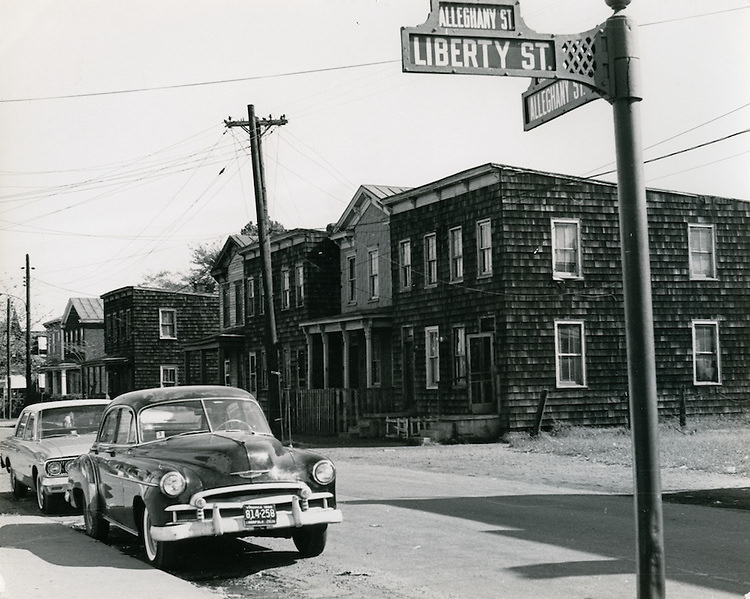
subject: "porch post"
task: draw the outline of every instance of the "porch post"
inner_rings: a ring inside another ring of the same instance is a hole
[[[373,379],[372,374],[372,326],[371,322],[365,322],[364,330],[366,345],[366,369],[367,389],[371,388]]]
[[[307,381],[307,388],[312,390],[313,376],[313,349],[312,336],[307,329],[304,331],[307,353],[307,369],[306,367],[307,375],[306,373]]]
[[[346,328],[342,326],[343,354],[342,358],[343,360],[343,387],[347,390],[350,386],[349,356],[350,354],[350,332]]]
[[[322,330],[321,335],[322,335],[323,365],[323,388],[329,388],[329,338],[328,333]]]

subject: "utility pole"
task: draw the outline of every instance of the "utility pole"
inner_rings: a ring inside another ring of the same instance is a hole
[[[638,568],[637,590],[639,599],[663,599],[665,595],[665,562],[658,443],[658,407],[651,288],[646,189],[644,179],[639,105],[642,98],[639,72],[640,62],[634,34],[636,28],[632,20],[622,11],[630,4],[630,0],[604,0],[617,12],[606,21],[605,28],[613,91],[612,98],[616,151],[621,252],[623,275],[630,411],[632,433]]]
[[[26,299],[26,336],[25,367],[26,386],[25,393],[25,404],[28,405],[32,402],[33,393],[32,380],[31,355],[31,323],[30,308],[31,304],[30,299],[30,261],[29,254],[25,255],[25,277]]]
[[[280,388],[280,378],[277,334],[273,293],[272,268],[264,171],[261,147],[261,127],[282,126],[288,122],[284,115],[279,119],[260,119],[255,116],[254,104],[248,107],[248,121],[224,120],[225,126],[230,128],[239,126],[250,134],[254,182],[255,200],[258,229],[259,244],[261,252],[265,306],[265,336],[266,370],[269,389],[269,401],[268,406],[270,424],[275,435],[281,439],[283,434]]]
[[[8,296],[7,301],[6,330],[7,330],[6,357],[6,362],[7,368],[6,379],[7,413],[5,398],[3,400],[3,414],[5,418],[9,418],[11,410],[11,300]]]

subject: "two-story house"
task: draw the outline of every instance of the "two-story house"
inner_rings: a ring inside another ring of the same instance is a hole
[[[42,390],[46,398],[58,399],[64,397],[89,397],[88,373],[85,364],[88,360],[96,359],[104,354],[104,322],[103,305],[100,298],[70,298],[67,303],[62,317],[44,323],[47,339],[46,360],[40,371],[44,374],[45,386]]]
[[[383,199],[390,216],[393,291],[393,384],[402,405],[443,421],[443,432],[486,435],[496,431],[531,427],[541,400],[546,399],[546,420],[589,425],[614,425],[628,422],[627,364],[616,185],[489,163]],[[750,392],[750,202],[649,189],[647,193],[659,407],[662,414],[717,414],[737,411]]]
[[[182,384],[186,381],[186,370],[184,348],[187,342],[204,337],[218,328],[219,302],[215,294],[187,292],[128,286],[102,294],[105,328],[105,355],[100,361],[89,365],[92,369],[102,368],[109,396],[114,397],[131,390]]]
[[[239,386],[253,393],[264,403],[268,397],[268,384],[266,350],[266,301],[264,290],[261,247],[254,239],[240,235],[231,235],[216,259],[212,273],[220,288],[220,326],[217,333],[187,345],[186,360],[191,366],[188,381],[192,383],[215,383]],[[299,327],[301,322],[325,315],[337,313],[339,309],[339,289],[338,248],[323,230],[296,229],[271,235],[273,303],[278,344],[279,380],[282,390],[288,393],[295,389],[306,388],[322,374],[316,362],[315,342]]]

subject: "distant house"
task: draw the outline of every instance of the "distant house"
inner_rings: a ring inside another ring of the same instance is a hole
[[[84,365],[87,361],[100,357],[104,352],[104,321],[102,300],[98,298],[69,298],[62,316],[44,323],[46,331],[46,359],[41,369],[44,382],[43,392],[47,398],[58,399],[64,397],[87,397],[88,384],[84,379],[89,375]],[[40,349],[45,344],[37,344]]]
[[[167,290],[129,286],[102,294],[105,328],[104,346],[106,354],[98,361],[89,365],[92,369],[100,368],[106,381],[106,389],[111,398],[131,390],[182,384],[186,381],[186,371],[183,352],[186,342],[203,337],[218,328],[218,298],[213,294],[171,291]]]

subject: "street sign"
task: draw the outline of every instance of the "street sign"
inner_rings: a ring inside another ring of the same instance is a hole
[[[528,131],[559,116],[600,97],[599,94],[586,85],[574,81],[558,79],[547,79],[543,80],[534,80],[528,90],[522,93],[524,131]]]
[[[605,45],[600,37],[603,30],[599,27],[577,35],[540,34],[526,27],[520,13],[520,0],[469,0],[455,1],[431,0],[431,11],[424,24],[414,27],[401,27],[403,71],[410,72],[511,76],[546,79],[564,79],[582,83],[597,91],[603,97],[607,97],[607,75],[604,67]]]
[[[402,28],[402,54],[403,70],[409,72],[446,73],[523,76],[528,77],[551,77],[556,70],[556,53],[553,35],[536,34],[526,28],[520,16],[518,2],[495,4],[487,1],[467,0],[460,2],[444,2],[440,0],[432,0],[432,10],[425,25],[412,28]]]

